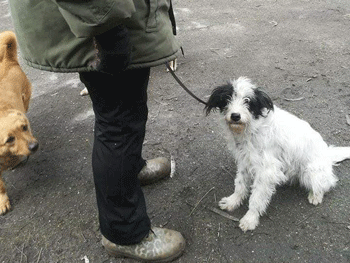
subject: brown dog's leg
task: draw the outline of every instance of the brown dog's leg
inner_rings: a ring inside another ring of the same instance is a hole
[[[24,74],[23,75],[25,79],[23,82],[23,87],[22,96],[24,107],[26,112],[28,111],[31,95],[31,85],[30,83]]]
[[[1,172],[0,174],[0,215],[5,214],[9,209],[10,211],[10,204],[9,199],[7,195],[5,185],[2,179],[1,178]]]

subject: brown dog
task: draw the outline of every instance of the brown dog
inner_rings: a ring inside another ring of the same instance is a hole
[[[9,30],[0,34],[0,214],[6,213],[10,208],[10,203],[6,191],[4,183],[1,178],[2,172],[15,167],[28,159],[30,155],[38,149],[38,143],[31,133],[29,122],[25,115],[28,109],[31,95],[31,86],[29,81],[19,65],[17,58],[17,48],[15,34]]]

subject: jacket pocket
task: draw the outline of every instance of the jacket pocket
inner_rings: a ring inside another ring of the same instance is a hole
[[[158,2],[160,0],[149,0],[149,13],[146,26],[146,32],[149,33],[157,31],[157,20]]]

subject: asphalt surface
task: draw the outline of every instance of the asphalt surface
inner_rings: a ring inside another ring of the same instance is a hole
[[[218,200],[233,193],[235,165],[227,149],[215,114],[206,117],[200,104],[187,95],[162,67],[153,68],[149,88],[149,106],[150,112],[144,149],[145,159],[161,155],[172,156],[176,163],[176,171],[173,178],[144,188],[149,214],[153,225],[175,229],[182,232],[187,241],[185,253],[177,262],[350,262],[350,161],[345,161],[334,169],[339,179],[338,186],[326,195],[322,204],[316,207],[308,203],[306,190],[296,185],[279,187],[257,229],[244,234],[238,227],[238,223],[213,212],[210,208],[218,208]],[[330,145],[350,146],[350,128],[346,117],[350,111],[350,0],[241,0],[193,1],[177,0],[173,3],[177,18],[178,36],[185,51],[185,57],[179,57],[178,75],[201,99],[207,99],[213,87],[240,76],[247,76],[268,92],[276,104],[310,123]],[[93,138],[93,126],[94,118],[89,97],[82,97],[78,94],[83,87],[76,74],[60,74],[35,70],[21,63],[33,85],[33,96],[28,115],[34,134],[40,142],[40,148],[24,167],[7,172],[4,176],[13,210],[0,218],[0,262],[98,262],[135,262],[128,259],[115,259],[107,255],[101,246],[90,160]],[[0,31],[13,29],[6,1],[0,0]],[[241,218],[247,210],[247,203],[230,215]]]

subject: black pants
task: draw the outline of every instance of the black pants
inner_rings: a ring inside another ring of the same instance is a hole
[[[80,78],[87,88],[91,98],[95,115],[95,123],[94,144],[92,156],[92,162],[101,233],[108,239],[117,244],[125,245],[139,243],[150,231],[150,221],[146,211],[145,199],[137,176],[145,164],[141,155],[148,113],[147,102],[147,90],[150,72],[149,68],[144,69],[128,70],[118,74],[112,75],[96,72],[88,72],[80,73]]]

